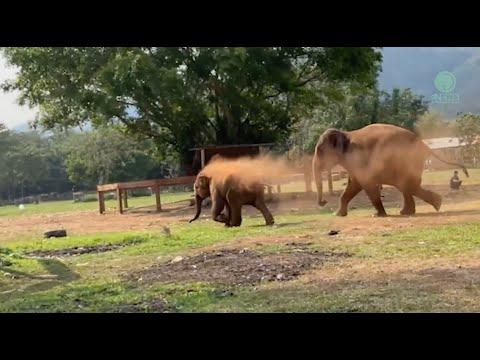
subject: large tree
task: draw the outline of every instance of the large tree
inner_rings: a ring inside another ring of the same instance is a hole
[[[93,190],[98,183],[125,181],[164,177],[176,174],[178,161],[169,157],[159,157],[155,147],[151,140],[135,141],[113,127],[99,127],[98,129],[80,132],[76,131],[56,131],[42,134],[37,131],[24,132],[6,131],[0,131],[0,199],[12,200],[19,197],[52,192],[62,193],[71,191],[73,185],[80,190],[86,189]]]
[[[19,67],[18,78],[3,85],[4,90],[20,90],[20,102],[41,106],[40,124],[48,128],[76,126],[91,121],[95,126],[119,122],[130,134],[153,139],[160,148],[172,147],[186,159],[190,154],[188,149],[194,145],[276,141],[285,139],[296,120],[307,111],[320,104],[329,94],[329,85],[340,83],[361,83],[368,88],[374,85],[382,54],[374,48],[288,48],[280,47],[258,48],[209,48],[187,47],[175,48],[4,48],[3,52],[9,64]]]
[[[48,165],[47,160],[48,154],[48,150],[40,137],[35,133],[21,133],[5,132],[0,134],[0,196],[3,192],[3,196],[11,199],[16,197],[25,196],[31,193],[39,192],[40,186],[48,177]]]
[[[112,182],[138,180],[148,178],[164,177],[172,174],[175,170],[168,161],[157,157],[153,152],[152,144],[148,140],[140,142],[128,138],[114,127],[101,127],[96,130],[71,134],[62,141],[62,149],[66,170],[70,181],[81,187],[92,188],[96,185]]]

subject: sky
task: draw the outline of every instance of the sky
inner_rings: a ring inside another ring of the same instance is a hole
[[[456,78],[456,86],[455,91],[459,96],[460,101],[458,104],[433,106],[437,110],[443,113],[450,118],[454,117],[458,111],[480,112],[480,101],[477,100],[480,93],[480,48],[450,47],[439,48],[431,47],[401,47],[383,48],[383,69],[379,76],[380,89],[390,91],[395,87],[404,88],[410,88],[415,92],[423,95],[429,100],[431,96],[437,92],[434,83],[436,75],[442,71],[452,72]],[[10,129],[23,130],[28,129],[28,122],[34,120],[38,109],[31,109],[27,106],[20,106],[17,101],[18,93],[5,93],[0,90],[0,121],[7,125]],[[0,53],[0,82],[15,77],[16,70],[7,66],[4,58]]]
[[[27,106],[20,106],[17,101],[18,93],[14,92],[9,92],[7,93],[0,90],[0,122],[4,123],[9,129],[24,129],[28,126],[28,122],[34,120],[38,109],[31,109]],[[10,79],[15,78],[16,73],[16,69],[8,66],[3,56],[0,53],[0,83]]]

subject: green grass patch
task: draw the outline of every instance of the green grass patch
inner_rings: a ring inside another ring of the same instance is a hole
[[[217,284],[199,283],[145,283],[125,280],[131,274],[176,255],[189,256],[193,251],[216,244],[233,245],[242,238],[262,239],[263,246],[255,247],[256,251],[278,252],[290,250],[284,245],[264,240],[292,235],[292,241],[303,235],[309,235],[312,248],[328,251],[344,251],[354,255],[352,259],[361,259],[368,266],[369,262],[381,263],[396,259],[406,263],[436,258],[477,257],[480,251],[480,224],[475,223],[446,225],[402,230],[369,236],[348,237],[343,235],[327,236],[332,216],[328,210],[318,210],[311,213],[290,213],[276,216],[277,226],[266,227],[262,217],[246,218],[241,228],[226,228],[221,224],[203,219],[194,223],[175,223],[170,226],[170,236],[161,231],[117,233],[44,240],[32,239],[6,243],[0,250],[0,258],[9,260],[9,264],[0,264],[0,311],[75,312],[159,311],[158,301],[165,301],[168,311],[193,312],[197,311],[232,312],[297,312],[416,311],[440,311],[478,309],[473,300],[479,293],[479,287],[474,284],[467,288],[453,283],[451,293],[441,285],[420,278],[416,281],[406,281],[393,273],[387,282],[374,279],[362,282],[356,281],[303,283],[299,280],[260,284],[256,286],[232,287],[233,296],[223,296],[219,291],[225,288]],[[33,259],[25,256],[25,252],[36,250],[52,250],[80,246],[95,246],[107,244],[127,244],[120,249],[96,254],[88,254],[58,259]],[[357,209],[348,216],[360,217],[372,211],[367,209]]]
[[[6,217],[25,216],[47,214],[62,213],[98,210],[98,202],[73,202],[73,200],[66,200],[64,201],[57,201],[45,202],[37,204],[26,204],[24,209],[20,210],[18,206],[0,206],[0,217]],[[155,206],[155,196],[144,196],[142,197],[132,197],[128,199],[129,208],[152,206]],[[188,192],[179,192],[177,193],[161,193],[161,202],[164,204],[185,200],[191,198],[192,193]],[[117,202],[114,200],[106,200],[105,205],[107,211],[117,207]]]

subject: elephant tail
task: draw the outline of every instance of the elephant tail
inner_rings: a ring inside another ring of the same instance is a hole
[[[467,177],[469,177],[469,174],[467,168],[462,164],[454,162],[451,162],[447,161],[434,152],[429,148],[430,154],[436,158],[437,159],[447,164],[459,167],[461,168]]]

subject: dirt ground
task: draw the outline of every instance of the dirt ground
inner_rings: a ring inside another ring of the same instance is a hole
[[[205,252],[186,258],[178,257],[169,262],[158,264],[144,271],[130,276],[131,280],[146,282],[204,281],[232,285],[241,285],[254,284],[264,281],[288,281],[296,278],[310,269],[349,255],[345,253],[321,252],[317,250],[310,250],[301,244],[290,245],[290,251],[278,253],[262,253],[246,249],[224,249],[216,251]]]
[[[69,235],[94,234],[127,231],[139,231],[151,229],[160,229],[167,224],[178,221],[186,222],[194,215],[194,208],[187,201],[164,205],[163,212],[157,213],[151,208],[132,209],[123,215],[112,213],[101,215],[94,211],[63,213],[0,218],[0,241],[26,237],[41,237],[45,231],[60,229],[65,229]],[[418,213],[414,216],[400,216],[399,211],[402,205],[402,195],[395,188],[386,187],[382,190],[384,206],[394,208],[386,210],[390,217],[385,218],[375,218],[368,215],[363,216],[331,217],[331,228],[339,229],[344,234],[365,234],[391,231],[408,227],[477,221],[480,214],[480,185],[465,186],[463,190],[452,192],[445,186],[426,186],[430,189],[437,192],[443,196],[442,209],[438,213],[429,205],[420,200],[416,199]],[[315,201],[315,195],[295,194],[284,193],[267,204],[274,216],[282,213],[309,212],[314,213],[318,208]],[[365,194],[361,192],[350,204],[350,209],[364,208],[373,214],[374,210]],[[339,193],[326,196],[327,203],[326,208],[334,212],[337,206]],[[247,205],[243,210],[244,216],[261,216],[258,211]],[[210,210],[205,208],[199,221],[209,217]]]

